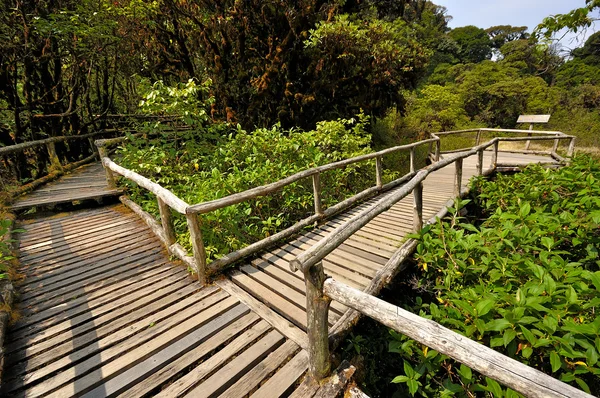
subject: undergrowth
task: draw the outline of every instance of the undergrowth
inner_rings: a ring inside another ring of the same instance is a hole
[[[600,394],[600,318],[596,309],[600,304],[600,264],[598,253],[600,240],[600,165],[590,157],[575,158],[571,166],[556,171],[533,166],[514,176],[499,175],[495,181],[478,180],[474,181],[474,203],[484,219],[471,223],[458,216],[458,208],[469,201],[463,201],[451,211],[451,217],[428,227],[415,237],[419,239],[413,272],[384,299],[431,320],[594,395]],[[350,339],[346,351],[349,355],[360,353],[367,367],[364,388],[374,396],[449,396],[470,397],[479,396],[512,397],[518,394],[435,351],[371,321],[365,321]]]

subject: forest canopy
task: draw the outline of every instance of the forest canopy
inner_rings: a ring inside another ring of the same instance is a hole
[[[586,6],[567,14],[547,18],[531,35],[525,26],[460,27],[450,30],[448,9],[426,0],[304,1],[202,1],[170,0],[32,1],[10,0],[0,4],[0,146],[58,135],[81,134],[107,127],[107,114],[176,114],[183,109],[139,106],[156,85],[174,88],[191,80],[208,89],[195,91],[195,100],[203,104],[210,102],[205,121],[241,125],[246,131],[279,123],[285,128],[313,129],[319,121],[350,118],[362,112],[370,116],[375,146],[413,138],[435,130],[479,126],[513,128],[520,113],[552,113],[550,128],[580,135],[585,143],[597,144],[600,117],[595,109],[600,102],[599,34],[592,35],[583,46],[566,55],[549,38],[562,27],[577,29],[588,27],[599,5],[597,0],[589,0]],[[185,111],[192,114],[199,110],[188,104]]]

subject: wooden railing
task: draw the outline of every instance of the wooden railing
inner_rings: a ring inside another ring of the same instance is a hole
[[[471,147],[480,145],[481,141],[483,135],[492,133],[496,135],[500,133],[515,134],[527,134],[527,138],[523,137],[503,137],[503,141],[507,142],[514,141],[521,141],[525,143],[525,148],[522,150],[504,150],[504,152],[510,152],[537,155],[549,155],[558,161],[564,162],[566,160],[557,153],[560,141],[564,140],[568,141],[568,148],[566,152],[566,157],[571,157],[574,151],[575,145],[575,137],[567,135],[558,131],[544,131],[530,130],[506,129],[476,128],[478,129],[471,129],[443,132],[431,134],[432,137],[440,139],[436,143],[435,151],[431,150],[432,154],[432,161],[437,161],[442,154],[446,154],[459,152],[470,149]],[[441,146],[443,141],[442,137],[454,136],[466,134],[474,135],[474,145],[465,148],[442,151]],[[554,136],[558,138],[551,141],[554,143],[552,149],[547,151],[531,150],[529,148],[532,141],[548,141],[549,136]],[[500,167],[514,167],[514,165],[504,164]]]
[[[423,226],[422,203],[423,182],[429,174],[453,164],[455,165],[455,197],[467,192],[461,187],[463,160],[471,156],[477,156],[477,174],[481,175],[493,172],[498,168],[498,147],[501,142],[538,141],[569,141],[569,152],[571,156],[575,137],[556,132],[538,137],[498,137],[465,151],[442,157],[439,136],[470,132],[462,131],[434,134],[436,148],[433,157],[436,162],[418,172],[400,188],[379,200],[338,227],[324,238],[292,260],[289,264],[293,271],[300,270],[304,273],[307,307],[307,323],[309,370],[311,377],[320,380],[328,376],[330,371],[328,313],[331,300],[335,300],[394,329],[427,346],[434,349],[527,396],[536,397],[591,397],[590,395],[456,333],[432,321],[427,320],[376,298],[372,295],[356,290],[325,275],[322,262],[324,258],[360,229],[376,217],[410,194],[414,192],[414,228],[416,232]],[[405,258],[416,245],[415,239],[410,239],[396,252]],[[492,158],[490,168],[483,171],[483,159],[485,150],[492,150]],[[337,323],[333,329],[341,329]],[[352,320],[346,319],[346,323],[351,324]],[[478,141],[480,132],[476,131]],[[382,278],[377,274],[375,279]],[[435,222],[435,218],[427,222]]]
[[[157,196],[161,220],[160,224],[133,202],[124,198],[124,203],[141,216],[163,242],[169,251],[183,261],[194,270],[202,284],[206,283],[208,274],[217,272],[226,266],[240,259],[258,252],[297,233],[306,227],[340,212],[367,198],[400,185],[411,179],[416,173],[416,149],[439,140],[434,138],[407,145],[403,145],[305,170],[273,183],[251,189],[215,200],[193,205],[188,204],[166,189],[142,176],[115,163],[108,155],[108,148],[124,141],[128,137],[123,137],[107,140],[97,140],[96,144],[106,171],[106,176],[109,186],[116,186],[115,174],[127,178]],[[198,215],[206,213],[276,192],[291,184],[307,178],[312,180],[314,200],[314,214],[277,233],[207,264],[205,250]],[[320,176],[326,171],[343,168],[354,164],[375,159],[375,185],[325,210],[322,206]],[[410,153],[410,173],[387,184],[383,184],[383,176],[382,160],[383,156],[405,151]],[[193,254],[191,258],[182,246],[177,243],[172,221],[171,209],[185,216],[190,234]]]
[[[40,147],[45,147],[48,155],[50,166],[47,174],[38,178],[37,179],[10,192],[11,196],[15,197],[31,190],[60,176],[66,172],[74,169],[82,165],[90,162],[99,157],[92,139],[98,135],[113,134],[117,130],[103,130],[97,132],[79,135],[53,137],[45,139],[27,142],[4,147],[0,147],[0,157],[19,153],[29,149]],[[83,159],[74,162],[62,164],[56,152],[56,144],[59,143],[83,139],[87,139],[90,147],[91,155]]]

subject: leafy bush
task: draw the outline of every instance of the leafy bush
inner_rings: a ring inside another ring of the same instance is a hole
[[[6,279],[10,277],[11,266],[11,262],[15,260],[15,258],[12,254],[12,250],[9,244],[13,241],[4,239],[10,230],[13,221],[7,217],[2,217],[0,220],[0,279]]]
[[[479,227],[463,221],[454,208],[452,218],[425,229],[419,236],[416,258],[421,271],[414,288],[422,293],[409,309],[522,362],[595,395],[600,394],[600,317],[595,310],[600,304],[600,260],[598,256],[600,241],[600,165],[587,157],[579,157],[568,167],[555,171],[532,166],[522,173],[514,176],[499,176],[496,181],[477,180],[475,197],[487,218]],[[473,374],[468,368],[393,332],[390,351],[399,352],[404,359],[404,373],[393,381],[406,384],[410,393],[427,396],[436,391],[444,396],[454,395],[469,396],[477,392],[488,391],[497,396],[515,396],[513,391],[504,391],[495,381]]]
[[[318,123],[313,131],[285,130],[279,126],[247,132],[239,128],[224,139],[215,139],[214,129],[225,129],[224,125],[210,125],[199,135],[194,132],[185,132],[154,139],[133,139],[119,150],[120,164],[145,176],[171,191],[189,204],[201,203],[276,181],[305,169],[371,152],[369,144],[372,137],[365,131],[366,117],[361,115],[358,119],[343,119]],[[312,180],[306,179],[286,187],[278,193],[214,211],[201,216],[203,237],[209,258],[218,257],[275,233],[313,212]],[[374,184],[374,166],[371,162],[348,166],[344,169],[328,171],[321,176],[323,206],[334,204]],[[145,209],[158,217],[158,209],[154,196],[126,182],[135,201],[142,204]],[[174,220],[179,242],[189,249],[189,233],[184,219],[180,217]],[[212,140],[202,138],[209,136]]]

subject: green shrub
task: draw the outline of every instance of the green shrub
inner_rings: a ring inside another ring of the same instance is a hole
[[[600,394],[600,317],[596,309],[600,304],[600,186],[600,165],[587,157],[579,157],[569,166],[556,171],[530,166],[525,172],[512,176],[499,175],[496,181],[476,180],[475,185],[476,199],[486,218],[478,227],[463,221],[454,210],[450,221],[440,221],[420,234],[416,257],[420,271],[414,288],[422,293],[408,309],[563,381],[596,395]],[[405,384],[411,394],[429,395],[433,394],[466,396],[487,391],[497,396],[514,396],[493,381],[474,374],[467,368],[396,333],[392,333],[391,351],[400,353],[404,359],[404,373],[393,382]]]
[[[189,204],[205,202],[276,181],[305,169],[371,152],[370,145],[371,137],[365,130],[366,117],[361,115],[358,119],[343,119],[318,123],[313,131],[285,130],[279,126],[247,132],[239,128],[227,137],[215,140],[220,134],[209,134],[215,129],[227,129],[222,125],[215,125],[204,128],[210,133],[183,132],[175,138],[171,135],[152,140],[134,139],[119,149],[120,164],[145,176],[171,191]],[[210,259],[216,258],[270,235],[313,213],[312,182],[309,178],[287,186],[278,193],[217,210],[201,216],[203,238]],[[332,205],[374,184],[374,162],[364,162],[341,169],[329,171],[321,175],[322,199],[325,207]],[[147,192],[125,181],[134,200],[146,210],[158,217],[158,210],[155,198]],[[184,217],[176,217],[175,222],[179,242],[190,250],[189,235]]]

